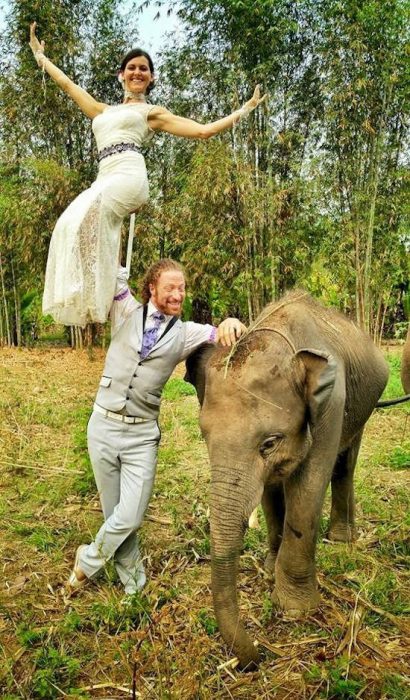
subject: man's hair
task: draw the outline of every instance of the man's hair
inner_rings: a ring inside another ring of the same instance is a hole
[[[147,304],[151,296],[149,285],[156,285],[160,276],[163,272],[171,270],[181,272],[185,274],[182,266],[175,260],[168,258],[164,258],[151,265],[144,277],[142,285],[141,294],[142,303]]]

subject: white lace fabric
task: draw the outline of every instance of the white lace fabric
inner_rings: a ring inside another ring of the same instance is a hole
[[[51,239],[47,264],[43,302],[43,313],[52,315],[55,321],[63,324],[84,326],[89,322],[106,322],[115,291],[122,221],[125,217],[143,205],[148,200],[148,181],[143,155],[134,151],[126,151],[105,158],[101,161],[97,178],[90,188],[81,193],[62,214],[57,222]],[[152,132],[147,123],[147,116],[153,105],[139,103],[132,105],[120,105],[108,108],[93,120],[93,129],[99,150],[114,143],[125,142],[133,143],[139,147],[151,138]]]

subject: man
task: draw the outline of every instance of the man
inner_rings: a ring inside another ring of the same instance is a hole
[[[219,342],[224,346],[231,346],[246,328],[238,319],[228,318],[216,328],[212,325],[183,322],[179,318],[185,296],[185,280],[182,266],[170,259],[163,259],[151,266],[144,279],[141,304],[132,296],[127,284],[127,274],[124,268],[120,268],[116,292],[110,314],[112,326],[112,338],[107,354],[105,367],[88,427],[88,448],[105,520],[92,543],[78,547],[73,570],[67,583],[67,593],[71,595],[81,588],[113,558],[118,574],[127,594],[132,594],[144,586],[146,578],[135,532],[140,526],[151,495],[154,481],[160,432],[157,421],[163,387],[178,363],[183,360],[200,345],[206,342]]]

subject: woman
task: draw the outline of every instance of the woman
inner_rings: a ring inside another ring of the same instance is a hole
[[[251,99],[230,115],[206,124],[175,115],[165,108],[147,103],[146,98],[154,84],[154,68],[150,55],[139,49],[131,50],[123,59],[118,76],[124,87],[124,103],[114,106],[99,102],[72,81],[44,55],[44,41],[40,42],[36,36],[36,22],[30,25],[30,45],[37,63],[76,103],[85,115],[92,119],[92,126],[98,149],[99,170],[97,178],[90,188],[78,196],[63,213],[57,222],[51,240],[47,265],[43,301],[43,312],[51,314],[56,321],[68,325],[84,325],[88,322],[106,322],[114,294],[122,223],[124,218],[141,207],[148,200],[148,183],[144,159],[139,149],[152,137],[154,131],[162,131],[182,137],[206,139],[231,127],[260,104],[264,100],[257,86]]]

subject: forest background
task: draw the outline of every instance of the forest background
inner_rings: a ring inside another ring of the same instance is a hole
[[[159,134],[146,154],[151,194],[150,203],[137,216],[131,283],[136,289],[146,267],[160,256],[171,256],[185,264],[190,282],[185,317],[200,321],[236,315],[249,323],[266,303],[296,285],[305,288],[317,298],[348,313],[379,342],[383,335],[402,337],[409,311],[409,146],[408,133],[409,67],[409,3],[405,0],[184,0],[174,7],[181,31],[163,43],[156,66],[159,79],[151,100],[185,116],[208,122],[234,110],[250,97],[256,82],[270,95],[267,104],[226,134],[203,143]],[[0,51],[0,344],[28,345],[58,335],[74,345],[105,340],[102,327],[63,331],[41,315],[41,296],[49,241],[55,221],[70,201],[96,177],[96,152],[89,121],[37,67],[28,46],[28,24],[35,19],[48,56],[72,78],[100,100],[116,104],[123,98],[115,73],[124,51],[145,41],[138,31],[140,9],[152,5],[163,13],[171,10],[163,0],[129,3],[112,0],[17,0],[9,3]]]

